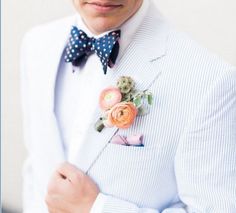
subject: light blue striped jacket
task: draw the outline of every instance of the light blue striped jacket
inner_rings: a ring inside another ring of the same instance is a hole
[[[148,88],[154,95],[154,102],[149,114],[143,117],[138,117],[132,127],[126,130],[119,130],[112,128],[107,128],[101,133],[95,132],[93,124],[99,116],[99,110],[95,112],[91,123],[91,127],[87,132],[86,140],[77,154],[66,159],[53,109],[54,84],[56,73],[60,59],[73,18],[64,19],[35,29],[26,36],[23,47],[22,67],[23,107],[25,116],[26,142],[30,155],[25,167],[24,177],[25,212],[44,212],[43,201],[48,179],[58,163],[68,160],[89,174],[98,185],[102,194],[107,197],[103,211],[105,213],[180,213],[184,212],[195,213],[236,213],[236,75],[235,68],[222,61],[216,56],[210,54],[187,36],[174,30],[160,15],[156,8],[152,4],[146,17],[114,72],[108,72],[107,77],[107,82],[104,86],[113,84],[120,75],[129,75],[136,81],[138,89],[143,90]],[[123,146],[109,143],[113,134],[130,135],[136,133],[144,133],[144,147]],[[46,54],[44,49],[49,43],[51,47]],[[76,129],[72,140],[76,143]],[[52,55],[55,60],[49,60]]]

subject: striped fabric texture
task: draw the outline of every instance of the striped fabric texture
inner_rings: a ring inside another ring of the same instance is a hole
[[[130,76],[136,81],[138,90],[149,89],[153,94],[154,102],[148,114],[142,117],[138,117],[130,129],[122,130],[110,129],[97,134],[92,125],[97,119],[98,113],[94,112],[94,118],[91,122],[91,129],[88,130],[86,140],[76,156],[66,158],[63,153],[63,146],[61,142],[53,112],[53,82],[58,64],[46,65],[53,52],[39,59],[40,52],[45,54],[44,50],[59,32],[66,34],[64,27],[73,24],[73,18],[63,20],[41,27],[36,28],[27,35],[23,48],[22,70],[23,108],[25,112],[26,142],[30,155],[29,161],[25,168],[25,182],[24,186],[25,196],[25,212],[46,212],[43,198],[49,176],[58,163],[66,159],[88,173],[99,187],[102,195],[106,197],[102,213],[236,213],[236,69],[223,61],[200,46],[185,34],[176,31],[164,20],[155,7],[151,4],[148,14],[122,58],[115,67],[107,72],[107,80],[104,87],[114,84],[119,76],[124,75]],[[126,136],[141,132],[144,136],[144,147],[125,146],[108,143],[114,133]],[[64,43],[55,47],[55,51],[62,50],[66,42],[65,38]],[[76,127],[73,140],[76,144]],[[44,35],[40,41],[36,42],[40,35]],[[50,80],[43,80],[48,75]]]

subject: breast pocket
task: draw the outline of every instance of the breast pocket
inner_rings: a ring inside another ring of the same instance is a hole
[[[134,179],[136,176],[140,176],[139,172],[144,169],[147,171],[151,164],[154,159],[155,147],[137,146],[128,146],[109,143],[95,164],[92,170],[98,174],[109,181],[114,177],[117,177],[117,175],[122,176],[121,178],[128,179],[126,175],[132,175]],[[125,175],[121,175],[124,173]]]
[[[123,198],[134,201],[140,201],[145,200],[145,195],[149,194],[153,189],[153,183],[156,178],[155,175],[159,173],[155,172],[156,169],[156,162],[155,147],[145,147],[128,146],[113,144],[108,144],[108,145],[90,171],[89,174],[98,184],[102,192],[113,195],[122,197]]]

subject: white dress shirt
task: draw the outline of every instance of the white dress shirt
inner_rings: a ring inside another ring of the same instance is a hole
[[[83,140],[84,134],[89,126],[92,114],[95,109],[93,108],[97,105],[99,93],[103,90],[103,83],[106,78],[104,74],[100,60],[96,54],[89,55],[89,57],[83,67],[72,67],[72,63],[64,63],[64,57],[62,57],[57,76],[55,95],[55,112],[64,145],[66,155],[69,156],[71,151],[74,150],[73,144],[69,144],[71,133],[71,127],[74,123],[74,115],[76,111],[81,118],[81,122],[77,124],[79,127],[81,141],[76,141],[79,145]],[[139,10],[127,21],[119,28],[121,30],[120,49],[116,62],[116,67],[123,55],[126,49],[132,40],[139,26],[146,14],[149,5],[149,1],[145,0]],[[91,213],[96,213],[101,212],[106,198],[101,192],[97,198],[91,210]],[[90,32],[79,15],[77,17],[77,27],[85,32],[88,36],[98,38],[109,32],[106,32],[100,35],[96,36]],[[83,94],[87,93],[86,97],[89,97],[85,100],[82,100]],[[112,69],[108,68],[108,72],[112,72]],[[88,88],[93,87],[93,92]]]

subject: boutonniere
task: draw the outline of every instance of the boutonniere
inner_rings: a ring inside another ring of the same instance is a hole
[[[152,93],[147,90],[141,91],[136,90],[134,81],[131,77],[127,76],[123,76],[118,79],[116,87],[112,86],[105,89],[101,92],[99,99],[99,104],[101,111],[101,116],[95,124],[95,129],[100,132],[106,127],[115,127],[123,129],[128,128],[134,123],[136,116],[141,116],[147,114],[149,111],[149,107],[152,103]]]

